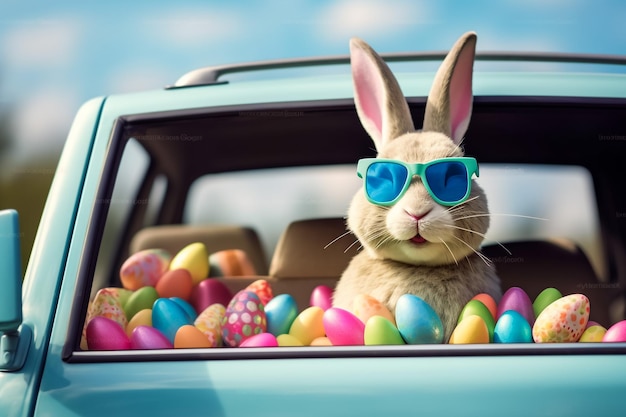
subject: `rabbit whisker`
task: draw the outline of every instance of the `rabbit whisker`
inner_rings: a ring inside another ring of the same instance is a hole
[[[448,245],[444,240],[440,238],[441,239],[439,239],[442,243],[447,249],[451,255],[456,265],[459,266],[458,261],[454,255],[454,254],[451,249]]]
[[[356,240],[347,247],[344,251],[344,253],[346,253],[355,245],[359,243],[359,240],[358,239]],[[357,250],[359,250],[358,248]],[[362,249],[362,246],[361,247]]]
[[[458,237],[456,236],[452,236],[456,239],[472,250],[475,254],[479,256],[487,266],[491,266],[492,265],[492,261],[490,259],[480,252],[476,250],[470,245],[469,244]]]
[[[324,249],[326,249],[330,246],[335,243],[339,240],[353,232],[349,231],[350,230],[347,231],[334,239],[326,245],[325,244]]]
[[[445,226],[453,228],[470,233],[471,233],[475,234],[484,238],[486,238],[486,235],[482,233],[469,229],[454,225],[445,225]],[[509,249],[505,247],[502,243],[498,241],[493,241],[501,247],[510,255],[512,255],[512,254]]]
[[[522,215],[506,213],[477,213],[475,214],[470,214],[462,217],[454,218],[454,220],[461,220],[471,218],[484,217],[495,216],[499,216],[512,217],[529,219],[536,220],[547,221],[550,219],[532,216]]]

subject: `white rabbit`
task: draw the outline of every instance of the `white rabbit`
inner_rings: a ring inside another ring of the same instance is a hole
[[[468,180],[471,191],[461,203],[436,202],[426,183],[433,189],[438,186],[418,175],[408,174],[406,192],[395,201],[381,205],[375,202],[380,196],[368,197],[363,188],[354,196],[348,211],[347,225],[359,240],[364,250],[355,256],[338,282],[333,299],[334,306],[351,310],[354,297],[359,294],[370,294],[394,312],[397,299],[404,294],[411,293],[423,298],[439,315],[444,326],[444,341],[448,340],[462,308],[473,296],[484,292],[499,300],[501,294],[500,283],[492,264],[478,251],[489,225],[487,201],[483,191],[473,180]],[[472,76],[476,39],[475,33],[470,32],[463,35],[452,48],[438,70],[427,100],[423,130],[415,131],[407,102],[393,74],[385,63],[368,44],[359,39],[351,39],[350,46],[356,108],[362,125],[374,141],[379,158],[399,160],[409,164],[424,163],[443,158],[457,158],[465,156],[461,144],[468,126],[472,110]]]

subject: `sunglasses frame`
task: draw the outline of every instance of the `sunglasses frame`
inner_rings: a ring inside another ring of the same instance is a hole
[[[430,195],[438,204],[446,206],[453,206],[461,203],[467,200],[471,192],[471,184],[473,175],[479,176],[478,161],[472,157],[448,157],[437,159],[424,163],[407,163],[400,160],[380,158],[364,158],[359,160],[357,166],[357,175],[364,180],[364,188],[366,197],[370,203],[382,206],[392,206],[404,196],[415,176],[419,176],[426,189]],[[452,202],[447,202],[440,199],[434,194],[425,176],[426,169],[430,166],[442,162],[458,162],[465,166],[467,173],[467,189],[465,195],[459,200]],[[387,162],[397,164],[405,167],[408,173],[407,178],[400,193],[392,201],[386,202],[379,202],[372,199],[367,192],[367,186],[365,177],[368,169],[373,163]]]

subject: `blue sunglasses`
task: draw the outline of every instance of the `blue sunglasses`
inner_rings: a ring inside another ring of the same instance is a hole
[[[469,157],[451,157],[433,160],[424,164],[418,163],[410,164],[402,161],[390,159],[371,158],[359,159],[357,169],[357,175],[365,181],[364,187],[367,199],[375,205],[388,206],[395,204],[407,191],[414,175],[419,176],[428,192],[437,203],[447,206],[452,206],[464,202],[469,197],[471,190],[471,179],[474,174],[479,175],[477,159]]]

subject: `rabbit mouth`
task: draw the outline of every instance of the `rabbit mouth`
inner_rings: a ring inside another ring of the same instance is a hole
[[[409,239],[409,241],[415,244],[423,244],[429,241],[427,241],[427,240],[418,233],[418,234],[413,237],[414,238]]]

